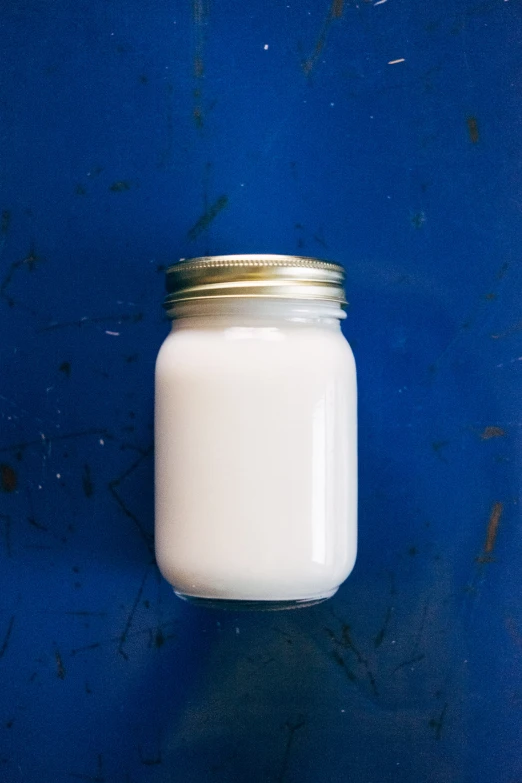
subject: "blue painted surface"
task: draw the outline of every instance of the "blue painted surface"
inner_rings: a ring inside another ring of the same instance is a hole
[[[521,780],[522,648],[520,493],[522,332],[521,60],[522,8],[516,0],[409,2],[231,2],[11,0],[0,9],[0,317],[1,321],[0,438],[0,779],[6,783],[221,781],[404,783],[516,783]],[[152,381],[155,354],[169,326],[161,314],[164,266],[183,255],[244,252],[306,253],[339,261],[347,267],[350,307],[346,330],[358,362],[360,390],[360,554],[354,573],[333,600],[315,609],[269,616],[215,614],[181,604],[159,576],[152,555]]]

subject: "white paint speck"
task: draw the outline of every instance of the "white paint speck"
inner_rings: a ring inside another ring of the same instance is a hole
[[[102,446],[104,446],[104,441],[105,440],[101,439],[100,438],[99,443]]]
[[[263,47],[263,48],[265,51],[269,49],[269,45],[267,44],[266,43]]]
[[[114,336],[120,336],[120,333],[118,332],[106,330],[105,332],[107,335]]]
[[[382,4],[388,1],[386,0],[378,0],[378,2],[375,2],[374,5],[375,6],[381,5]]]
[[[388,62],[389,65],[397,64],[400,63],[405,62],[405,58],[399,58]]]
[[[57,479],[60,479],[61,478],[61,474],[59,473],[57,473],[56,476]]]

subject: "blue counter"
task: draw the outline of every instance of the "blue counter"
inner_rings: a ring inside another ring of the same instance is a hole
[[[204,783],[515,783],[522,780],[522,613],[521,590],[522,214],[522,6],[515,0],[281,2],[82,0],[7,0],[0,11],[0,537],[0,778],[3,783]],[[236,615],[206,611],[179,602],[158,572],[153,555],[153,372],[155,355],[169,327],[161,309],[165,267],[180,257],[239,252],[293,253],[332,259],[346,266],[350,304],[344,329],[358,361],[360,400],[360,550],[355,572],[332,600],[315,608],[278,614]]]

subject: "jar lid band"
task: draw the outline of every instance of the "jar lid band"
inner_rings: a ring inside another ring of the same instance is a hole
[[[208,256],[182,260],[168,268],[166,272],[167,296],[163,305],[168,311],[175,302],[208,298],[256,298],[314,300],[334,302],[340,305],[346,305],[344,288],[345,274],[343,268],[337,264],[308,257],[268,254]]]

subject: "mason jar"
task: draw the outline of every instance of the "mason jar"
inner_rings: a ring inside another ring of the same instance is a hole
[[[185,259],[167,269],[166,309],[173,325],[160,350],[156,366],[155,409],[155,550],[159,568],[178,596],[192,602],[226,608],[280,609],[316,604],[332,596],[354,567],[357,544],[357,407],[355,362],[339,324],[345,316],[344,271],[339,265],[310,258],[278,255],[234,255]]]

